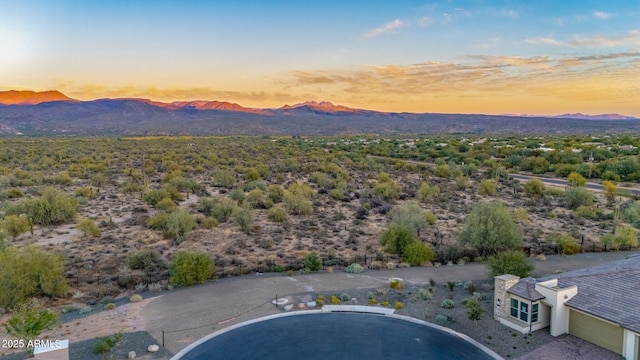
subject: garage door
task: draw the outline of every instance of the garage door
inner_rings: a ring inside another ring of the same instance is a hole
[[[570,316],[569,333],[597,345],[620,354],[622,353],[623,339],[623,328],[584,314],[570,309]]]

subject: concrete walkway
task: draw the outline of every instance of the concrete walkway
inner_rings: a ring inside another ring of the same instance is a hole
[[[411,284],[428,284],[430,277],[440,284],[449,281],[488,280],[488,272],[485,265],[477,264],[448,266],[411,268],[388,270],[368,270],[361,274],[348,274],[343,272],[288,276],[281,274],[254,275],[224,279],[198,286],[181,289],[159,296],[148,303],[141,311],[144,322],[143,326],[161,345],[164,331],[164,343],[166,348],[174,354],[196,340],[215,331],[250,319],[274,314],[279,312],[270,302],[277,296],[307,292],[337,292],[352,289],[386,286],[390,277],[399,277]],[[629,252],[616,253],[585,253],[568,257],[548,256],[546,261],[533,260],[536,277],[587,267],[626,258]]]

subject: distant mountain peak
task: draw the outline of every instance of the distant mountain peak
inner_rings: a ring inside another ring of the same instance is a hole
[[[556,118],[584,119],[591,120],[632,120],[636,118],[618,114],[603,114],[591,115],[580,113],[567,113],[563,114],[554,116]]]
[[[7,91],[0,91],[0,104],[11,105],[34,105],[46,102],[61,101],[77,101],[77,100],[70,98],[56,90],[51,90],[38,92],[27,90],[11,90]]]

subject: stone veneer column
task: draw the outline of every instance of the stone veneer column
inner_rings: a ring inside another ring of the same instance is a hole
[[[494,291],[494,319],[497,320],[501,318],[505,318],[509,316],[509,297],[507,293],[507,290],[516,284],[519,280],[521,279],[517,276],[506,274],[506,275],[495,276]]]

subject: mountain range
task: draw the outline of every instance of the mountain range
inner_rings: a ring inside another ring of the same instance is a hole
[[[327,102],[309,101],[293,105],[285,105],[279,108],[248,108],[235,103],[208,100],[178,101],[167,103],[135,98],[103,99],[84,101],[73,99],[55,90],[40,92],[11,90],[0,92],[0,135],[8,136],[17,135],[43,136],[48,135],[84,136],[99,135],[129,136],[138,135],[326,135],[368,133],[391,134],[448,134],[452,133],[525,134],[615,133],[640,131],[640,121],[634,118],[615,114],[591,115],[577,114],[564,114],[553,117],[525,115],[484,115],[383,112],[352,108]]]

